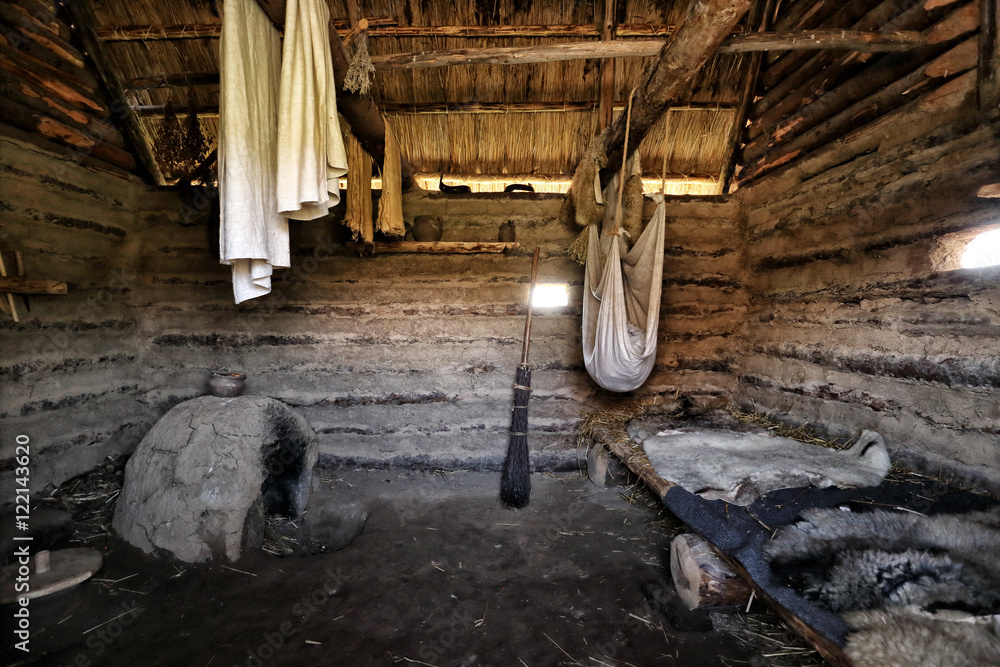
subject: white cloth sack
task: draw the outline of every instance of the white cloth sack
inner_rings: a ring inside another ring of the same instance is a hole
[[[624,239],[604,233],[613,229],[617,204],[618,177],[616,173],[605,192],[605,215],[601,230],[597,225],[590,225],[584,287],[582,328],[584,359],[587,370],[596,383],[606,389],[618,392],[630,391],[642,386],[655,364],[664,250],[665,204],[662,199],[651,220],[632,249],[622,256]]]
[[[218,153],[220,198],[220,262],[232,266],[233,287],[236,303],[270,293],[272,267],[289,267],[288,221],[278,214],[276,199],[277,141],[277,106],[279,87],[281,43],[279,34],[255,0],[227,0],[224,7],[220,49],[221,63],[219,149]]]
[[[340,201],[339,178],[347,173],[347,157],[337,111],[336,93],[329,39],[329,10],[324,0],[287,0],[281,72],[278,118],[277,198],[278,210],[282,215],[295,220],[309,220],[324,216]]]

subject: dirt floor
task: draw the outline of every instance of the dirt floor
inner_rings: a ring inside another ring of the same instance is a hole
[[[305,556],[282,557],[255,550],[237,562],[193,565],[148,556],[112,537],[86,541],[105,550],[104,568],[90,580],[70,590],[31,602],[31,654],[12,649],[11,607],[3,607],[3,664],[56,665],[184,666],[340,665],[527,666],[763,665],[771,663],[729,632],[713,630],[708,615],[685,613],[669,585],[668,545],[678,527],[652,501],[634,496],[634,487],[599,488],[580,475],[534,475],[531,504],[523,510],[504,510],[497,502],[498,475],[485,473],[323,469],[309,507],[319,519],[305,542],[344,540],[352,534],[351,518],[368,514],[361,533],[344,548]],[[274,549],[294,543],[277,537]]]

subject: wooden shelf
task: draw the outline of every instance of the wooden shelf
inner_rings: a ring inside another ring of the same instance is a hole
[[[374,254],[405,253],[450,254],[474,254],[491,253],[496,254],[505,253],[520,246],[517,242],[415,242],[403,241],[399,242],[374,242]]]

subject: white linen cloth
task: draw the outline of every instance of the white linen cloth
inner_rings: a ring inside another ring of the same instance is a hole
[[[270,293],[273,267],[285,268],[289,267],[288,221],[279,215],[276,200],[277,146],[277,109],[280,69],[280,35],[255,0],[227,0],[224,7],[220,49],[221,61],[219,149],[220,227],[220,262],[231,265],[235,303]]]
[[[347,157],[339,122],[329,39],[329,10],[324,0],[287,0],[281,74],[278,119],[277,199],[279,212],[286,217],[297,220],[309,220],[324,216],[340,201],[339,178],[347,173]]]
[[[624,239],[605,233],[613,229],[618,204],[616,195],[619,177],[616,173],[604,194],[605,212],[603,225],[590,225],[583,300],[582,334],[585,365],[592,378],[603,388],[618,392],[630,391],[642,386],[655,364],[664,250],[665,203],[661,200],[651,220],[632,249],[622,256]]]

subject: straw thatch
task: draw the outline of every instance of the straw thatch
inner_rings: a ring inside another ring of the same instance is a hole
[[[575,60],[510,66],[479,65],[418,69],[378,70],[370,93],[380,105],[440,103],[595,103],[593,109],[520,113],[388,113],[405,158],[417,173],[456,175],[477,191],[500,189],[510,182],[531,182],[537,191],[565,191],[576,164],[599,128],[600,60]],[[676,105],[695,104],[699,107],[671,110],[657,123],[639,149],[647,169],[646,192],[659,192],[662,165],[668,174],[666,190],[671,194],[712,194],[720,191],[719,176],[731,150],[727,142],[748,60],[746,55],[721,55],[711,60]],[[593,25],[601,23],[601,3],[506,0],[418,3],[399,0],[362,0],[359,4],[362,16],[390,18],[399,26],[489,25]],[[218,38],[106,41],[103,47],[122,81],[167,74],[218,72]],[[198,0],[176,0],[166,3],[149,0],[104,0],[93,3],[99,28],[145,25],[219,24],[212,4]],[[565,37],[372,37],[367,44],[372,55],[460,48],[508,47],[597,40],[597,35]],[[218,85],[199,85],[127,91],[128,102],[134,106],[160,106],[171,100],[182,114],[192,93],[196,108],[209,111],[200,119],[203,132],[211,148],[216,138]],[[688,4],[681,1],[654,3],[637,0],[618,0],[616,23],[677,24]],[[620,103],[639,82],[652,58],[616,58],[615,99]],[[142,132],[150,146],[163,119],[155,116],[142,118]],[[348,13],[344,0],[328,0],[332,18],[346,20]]]

